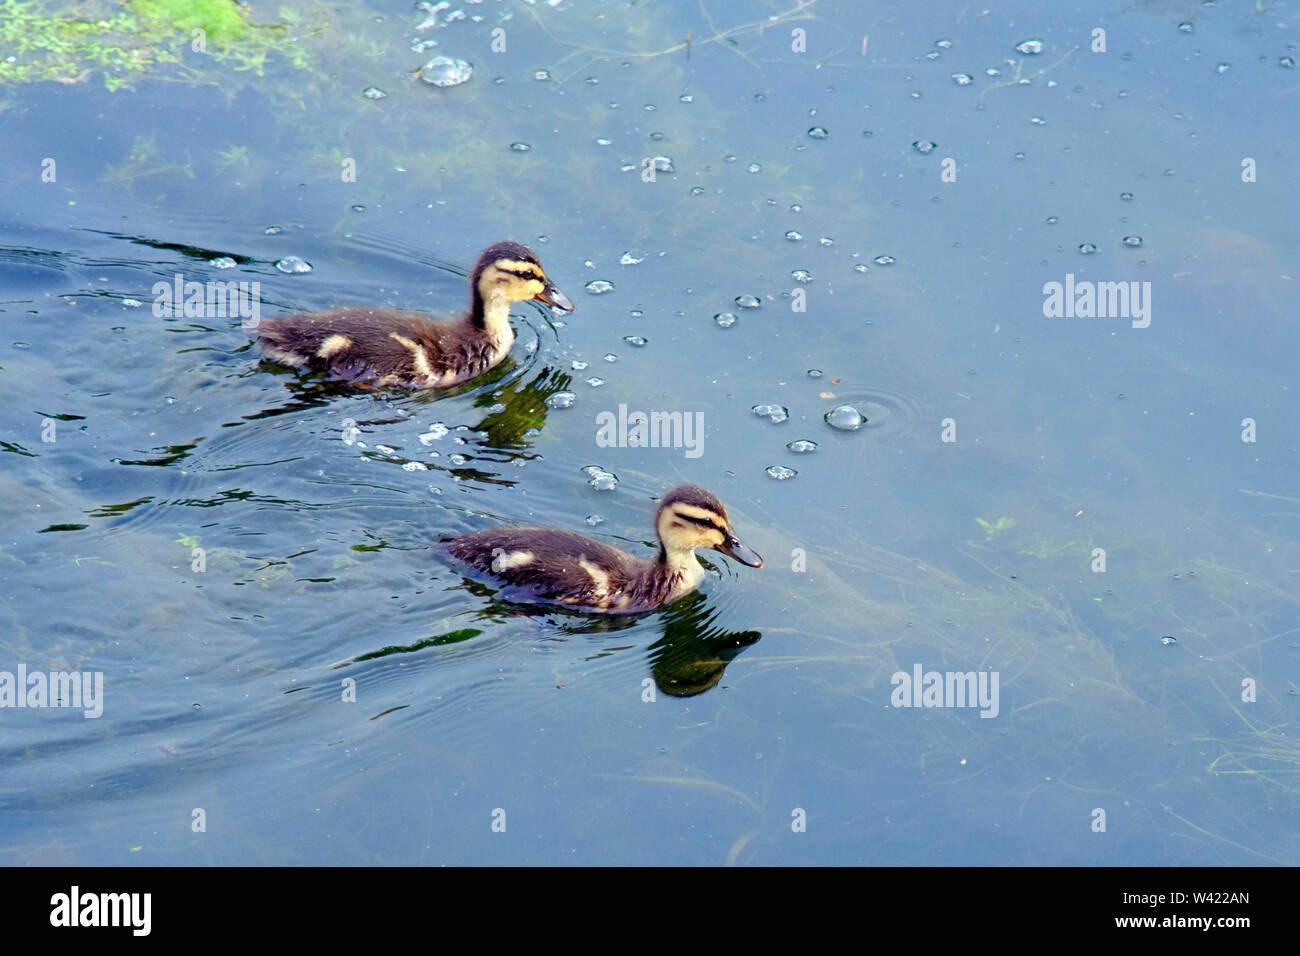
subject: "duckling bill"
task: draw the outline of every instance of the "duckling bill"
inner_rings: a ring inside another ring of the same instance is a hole
[[[656,559],[647,561],[572,531],[554,528],[498,528],[456,537],[446,545],[453,556],[479,571],[491,574],[525,595],[524,599],[561,604],[592,611],[611,613],[637,613],[660,607],[697,588],[705,572],[694,552],[699,548],[712,548],[750,567],[763,567],[762,557],[738,540],[721,500],[703,488],[687,485],[676,488],[663,498],[655,515],[655,526],[660,545]]]
[[[451,387],[480,375],[500,363],[509,352],[515,336],[509,322],[510,304],[533,299],[571,313],[576,307],[550,280],[535,253],[519,243],[506,241],[492,245],[481,254],[470,277],[470,309],[456,320],[436,322],[421,314],[368,307],[347,307],[314,314],[301,314],[260,322],[255,333],[267,358],[292,366],[327,373],[332,380],[361,385],[430,389]]]

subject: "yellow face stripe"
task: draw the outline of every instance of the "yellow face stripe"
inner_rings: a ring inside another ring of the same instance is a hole
[[[545,281],[546,277],[544,272],[537,264],[523,261],[508,259],[498,259],[493,264],[494,268],[512,273],[524,273],[530,275],[534,278]]]
[[[709,509],[678,502],[672,505],[670,509],[671,513],[690,519],[707,522],[724,527],[729,527],[729,521],[723,516]]]

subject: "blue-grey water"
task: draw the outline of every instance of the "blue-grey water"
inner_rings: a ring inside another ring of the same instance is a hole
[[[250,22],[208,26],[206,53],[192,49],[192,23],[145,22],[100,44],[134,46],[134,57],[61,54],[18,37],[58,36],[59,24],[0,2],[0,502],[0,705],[6,672],[102,673],[102,716],[69,707],[0,707],[0,862],[8,864],[1294,864],[1300,861],[1300,328],[1296,321],[1300,8],[1293,2],[1115,2],[1080,11],[1023,0],[984,4],[705,0],[699,4],[372,1],[354,5],[253,3]],[[447,396],[351,391],[262,364],[238,316],[157,314],[155,282],[258,282],[262,318],[356,302],[448,314],[466,302],[465,273],[481,248],[503,237],[529,243],[579,310],[568,317],[519,305],[511,363]],[[440,537],[499,524],[560,525],[651,556],[654,501],[682,481],[713,489],[767,567],[750,570],[712,552],[700,595],[640,618],[524,612],[448,561]],[[703,415],[699,450],[599,446],[596,416],[619,408]],[[996,707],[894,707],[895,675],[916,670],[997,675]],[[1146,316],[1046,317],[1044,285],[1136,282]],[[437,54],[471,62],[469,82],[439,89],[415,72]],[[847,403],[867,419],[856,432],[832,429],[823,416]],[[591,465],[618,476],[613,491],[589,485]]]

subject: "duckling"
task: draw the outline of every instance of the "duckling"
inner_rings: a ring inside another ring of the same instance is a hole
[[[654,521],[661,548],[654,561],[641,560],[619,549],[568,530],[549,528],[500,528],[454,537],[446,545],[453,556],[480,571],[492,574],[520,592],[521,599],[556,603],[603,613],[638,613],[658,608],[697,588],[705,573],[694,553],[696,548],[712,548],[750,567],[763,567],[763,559],[736,537],[722,501],[699,486],[683,485],[663,497]]]
[[[533,299],[572,313],[576,306],[549,280],[536,254],[521,244],[504,240],[489,247],[480,256],[471,275],[469,311],[456,320],[436,322],[421,314],[360,306],[346,307],[315,314],[301,314],[260,322],[255,332],[268,358],[288,365],[325,372],[334,380],[370,387],[394,386],[417,389],[446,388],[473,378],[499,364],[509,351],[515,336],[508,319],[511,303]]]

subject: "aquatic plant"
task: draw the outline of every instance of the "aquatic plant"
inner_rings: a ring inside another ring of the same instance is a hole
[[[325,20],[318,7],[310,19],[289,7],[280,9],[280,24],[257,24],[250,20],[250,8],[233,0],[127,0],[120,4],[55,2],[51,0],[0,0],[0,85],[51,81],[68,84],[82,83],[99,74],[108,90],[127,88],[146,75],[192,83],[215,82],[208,69],[213,63],[260,75],[272,54],[298,69],[309,68],[309,54],[299,39],[322,28]]]

